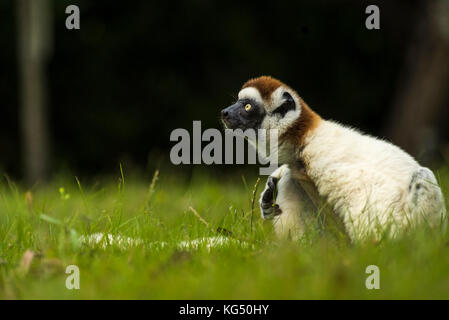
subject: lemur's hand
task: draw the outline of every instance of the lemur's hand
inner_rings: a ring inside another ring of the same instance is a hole
[[[271,176],[269,176],[267,180],[266,186],[264,190],[261,195],[260,202],[261,211],[263,219],[270,219],[282,213],[281,209],[280,209],[278,204],[275,203],[277,194],[277,186],[278,178]]]

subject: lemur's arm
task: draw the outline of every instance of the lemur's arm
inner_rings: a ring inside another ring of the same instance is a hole
[[[299,182],[299,183],[315,206],[316,208],[320,208],[321,200],[318,191],[314,183],[313,182],[307,175],[304,168],[298,167],[295,167],[291,168],[291,174],[293,179]]]
[[[292,176],[292,171],[287,165],[283,165],[274,172],[268,177],[265,189],[262,193],[260,199],[260,205],[262,217],[273,221],[275,232],[280,236],[287,236],[296,239],[302,235],[310,224],[316,224],[316,218],[315,214],[317,211],[316,207],[308,195],[298,182]]]

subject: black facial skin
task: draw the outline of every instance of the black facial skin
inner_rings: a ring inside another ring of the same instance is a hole
[[[233,129],[240,129],[245,130],[250,128],[253,129],[259,129],[264,118],[266,113],[264,108],[251,99],[241,99],[234,104],[226,108],[221,111],[221,116],[222,120],[228,128]],[[247,111],[244,107],[249,103],[252,107]]]
[[[222,120],[229,129],[240,129],[245,130],[250,128],[255,129],[259,128],[266,114],[264,107],[258,104],[253,99],[241,99],[234,104],[226,108],[221,111]],[[273,115],[279,115],[282,119],[288,111],[297,109],[293,97],[288,92],[284,92],[283,95],[284,102],[271,113]],[[251,104],[251,109],[248,111],[245,110],[245,105]]]

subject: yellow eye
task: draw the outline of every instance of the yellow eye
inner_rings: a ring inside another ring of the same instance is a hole
[[[246,104],[245,106],[245,110],[248,111],[252,108],[251,104]]]

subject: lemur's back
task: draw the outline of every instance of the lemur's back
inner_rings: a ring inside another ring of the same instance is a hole
[[[353,228],[372,230],[374,224],[387,224],[390,220],[394,223],[407,224],[409,219],[417,217],[416,211],[418,207],[423,215],[434,214],[435,205],[426,205],[424,200],[434,198],[439,207],[444,207],[441,192],[432,173],[427,169],[423,168],[409,155],[398,147],[384,141],[360,133],[354,130],[330,121],[322,121],[321,125],[307,138],[306,146],[302,153],[307,166],[307,173],[314,181],[321,196],[326,197],[327,201],[333,205],[336,212],[340,214],[346,223],[353,224]]]

